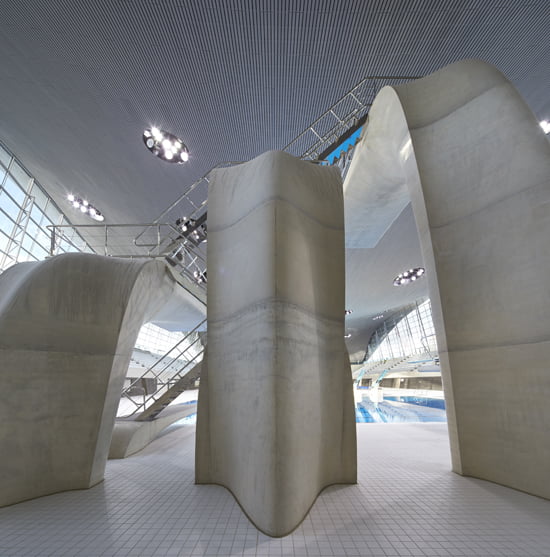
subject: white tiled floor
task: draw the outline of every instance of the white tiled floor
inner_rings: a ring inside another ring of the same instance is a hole
[[[486,482],[458,476],[450,471],[446,424],[358,424],[359,485],[329,488],[321,494],[303,524],[291,535],[281,539],[272,539],[261,534],[250,524],[228,491],[219,486],[195,486],[193,482],[194,452],[194,426],[185,426],[165,434],[140,453],[126,460],[108,462],[105,483],[89,490],[59,494],[0,509],[0,557],[53,556],[200,556],[204,555],[313,556],[387,556],[410,555],[453,556],[550,556],[550,502]]]

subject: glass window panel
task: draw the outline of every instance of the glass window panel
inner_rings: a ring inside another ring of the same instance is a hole
[[[48,202],[48,197],[35,182],[31,190],[31,194],[34,198],[34,205],[39,207],[40,209],[44,210]]]
[[[36,206],[36,204],[32,206],[31,211],[31,218],[40,226],[44,217],[44,215],[40,208]]]
[[[22,188],[26,192],[28,191],[30,183],[31,178],[29,175],[21,166],[15,159],[10,169],[10,173],[17,182]]]
[[[3,181],[6,174],[6,170],[1,166],[0,167],[0,188]]]
[[[29,252],[29,254],[32,250],[32,248],[34,243],[34,239],[30,236],[26,235],[24,235],[22,243],[23,248]]]
[[[21,206],[23,205],[26,197],[26,193],[22,190],[11,176],[9,176],[4,183],[4,189],[12,198],[16,202]],[[1,194],[4,196],[4,193]]]
[[[0,257],[1,270],[4,271],[16,263],[15,259],[9,256],[10,255],[6,255]]]
[[[32,261],[36,261],[37,259],[36,257],[29,252],[28,252],[23,248],[19,250],[19,254],[17,256],[17,262]]]
[[[431,313],[431,307],[429,299],[404,316],[376,348],[376,338],[370,345],[370,354],[369,361],[375,362],[398,357],[404,357],[429,351],[436,352],[437,346]],[[391,322],[387,322],[379,330],[376,337],[380,338],[384,336],[384,331],[391,326]]]
[[[56,224],[61,221],[62,217],[61,213],[59,211],[53,204],[50,199],[50,201],[47,205],[44,212],[51,222],[51,224]]]
[[[48,250],[51,243],[50,235],[48,233],[47,235],[47,230],[41,230],[34,234],[33,236],[38,243],[45,249]]]
[[[61,240],[59,244],[59,250],[62,252],[78,252],[79,250],[74,246],[72,244],[65,240]]]
[[[41,229],[39,225],[35,221],[32,217],[28,219],[26,231],[30,236],[36,237],[39,232]],[[31,214],[32,216],[32,212],[31,210]]]
[[[4,213],[0,206],[0,229],[5,235],[11,236],[13,232],[15,224],[13,220],[12,220]],[[1,202],[1,196],[0,199]]]
[[[17,221],[20,210],[20,208],[10,197],[3,193],[4,194],[0,194],[0,208],[8,215],[13,219]]]
[[[47,227],[53,225],[53,223],[48,217],[45,213],[43,216],[43,218],[40,224],[41,228],[48,230]]]
[[[42,260],[46,258],[49,254],[48,250],[47,250],[38,243],[34,242],[31,249],[32,255],[36,257],[38,260]]]
[[[8,168],[12,156],[0,145],[0,163],[6,168]]]
[[[1,228],[0,230],[0,252],[6,252],[10,240],[9,239],[8,235],[3,233]],[[0,257],[0,261],[2,259],[1,255]],[[0,214],[0,219],[1,217],[1,212]]]

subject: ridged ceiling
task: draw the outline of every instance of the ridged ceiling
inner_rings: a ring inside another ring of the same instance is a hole
[[[424,75],[458,59],[476,56],[494,64],[512,80],[539,117],[550,117],[550,3],[546,0],[532,1],[500,0],[92,0],[8,0],[2,4],[0,23],[0,136],[62,205],[64,193],[71,189],[89,197],[106,213],[106,222],[145,221],[155,218],[183,187],[223,160],[247,160],[266,150],[282,147],[366,75]],[[168,165],[151,157],[141,142],[141,130],[152,122],[182,137],[191,150],[191,160],[185,167]]]
[[[423,76],[459,59],[474,57],[493,63],[513,82],[539,118],[550,119],[550,0],[56,0],[3,0],[0,13],[0,137],[64,209],[68,191],[86,197],[106,215],[106,223],[148,222],[156,218],[186,187],[219,162],[247,160],[269,149],[282,148],[364,77],[371,75]],[[391,283],[397,270],[422,263],[411,210],[407,210],[381,242],[378,251],[348,250],[348,303],[355,310],[348,323],[353,335],[347,345],[359,358],[375,325],[371,316],[427,293],[425,283],[396,293]],[[141,133],[153,123],[183,138],[192,153],[186,166],[169,165],[152,156],[142,144]],[[80,213],[68,213],[74,223],[88,223]]]

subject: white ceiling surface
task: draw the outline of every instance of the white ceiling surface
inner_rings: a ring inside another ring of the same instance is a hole
[[[369,0],[32,0],[7,0],[1,4],[0,27],[0,137],[76,223],[88,223],[85,216],[68,210],[65,197],[69,191],[86,197],[105,214],[105,223],[151,222],[189,185],[212,167],[225,160],[246,161],[267,150],[284,146],[366,75],[423,76],[459,59],[477,57],[496,65],[513,82],[539,118],[550,119],[550,5],[548,0]],[[356,238],[355,248],[348,251],[348,299],[355,307],[348,326],[357,328],[356,343],[365,341],[374,314],[426,293],[420,283],[399,290],[390,284],[396,273],[419,262],[411,212],[407,208],[389,229],[375,228],[372,232],[383,239],[375,246],[370,238]],[[141,134],[152,123],[181,137],[192,152],[188,165],[167,164],[151,155],[142,143]]]

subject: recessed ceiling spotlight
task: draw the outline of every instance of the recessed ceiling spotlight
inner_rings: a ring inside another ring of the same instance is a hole
[[[379,320],[383,318],[384,316],[384,314],[379,314],[375,316],[371,319],[375,320]]]
[[[550,134],[550,122],[546,120],[543,120],[539,123],[545,134]]]
[[[100,211],[92,205],[86,200],[78,197],[73,194],[68,194],[67,199],[74,209],[80,210],[83,213],[87,214],[95,220],[100,222],[104,221],[104,217]]]
[[[395,286],[405,285],[415,281],[420,278],[425,274],[425,269],[420,267],[421,268],[412,268],[408,270],[401,273],[394,279],[393,284]]]
[[[345,311],[345,315],[348,315],[352,313],[354,311],[350,309],[346,309]]]
[[[187,147],[181,139],[170,133],[155,127],[151,127],[144,130],[142,138],[148,150],[158,157],[165,161],[180,164],[187,162],[189,158],[189,152]]]
[[[352,334],[351,336],[351,333],[348,333],[344,335],[345,340],[346,339],[351,338]]]

